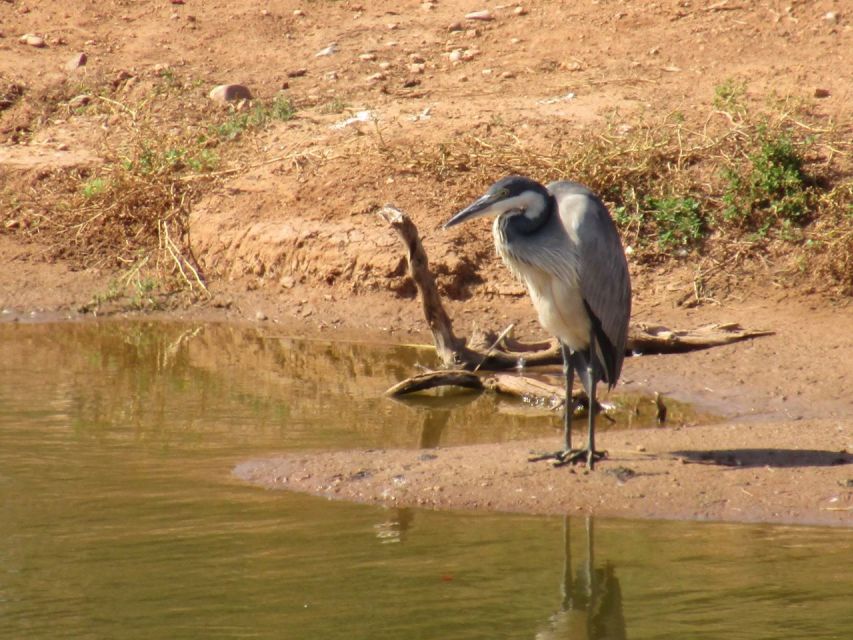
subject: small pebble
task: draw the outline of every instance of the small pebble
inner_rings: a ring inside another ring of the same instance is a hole
[[[209,96],[212,99],[219,102],[227,102],[252,99],[252,95],[249,89],[245,85],[237,84],[225,84],[216,87],[210,91]]]
[[[814,91],[814,97],[817,98],[826,98],[830,96],[830,91],[824,88],[816,88]]]
[[[409,58],[412,63],[423,63],[425,62],[425,58],[421,55],[416,53],[409,54]]]
[[[522,16],[527,14],[527,10],[525,7],[521,6],[516,6],[513,10],[514,15]]]
[[[386,78],[385,74],[381,73],[376,73],[369,76],[368,76],[367,80],[370,82],[376,82],[384,80]]]
[[[258,321],[263,321],[267,320],[267,316],[262,310],[258,310],[255,314],[255,319]]]
[[[336,43],[333,43],[328,46],[315,53],[315,57],[323,57],[332,55],[337,52],[337,47]]]
[[[423,74],[425,70],[425,63],[412,63],[407,67],[411,73],[418,74]]]
[[[461,22],[453,22],[455,23],[451,23],[448,27],[448,31],[453,32],[459,32],[464,30],[464,28]]]
[[[86,53],[80,52],[67,61],[63,68],[69,71],[73,71],[77,69],[86,65],[88,59]]]
[[[364,53],[359,55],[359,59],[363,61],[372,61],[376,60],[376,54],[374,53]]]
[[[480,10],[482,11],[477,11],[466,14],[465,18],[469,20],[488,21],[494,20],[490,11],[486,10]]]
[[[291,70],[287,72],[287,76],[291,78],[304,77],[307,73],[307,68],[299,68],[297,69]]]
[[[293,11],[292,15],[295,17],[303,17],[306,15],[304,11],[300,9],[297,9]]]
[[[25,34],[18,40],[23,44],[37,48],[42,48],[46,46],[44,39],[42,37],[32,34]]]
[[[824,20],[829,23],[833,24],[837,24],[839,20],[839,13],[834,11],[830,11],[824,14]]]

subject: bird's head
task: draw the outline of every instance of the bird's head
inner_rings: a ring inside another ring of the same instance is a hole
[[[525,216],[528,226],[538,226],[547,214],[554,198],[543,185],[526,177],[516,176],[509,176],[493,184],[486,193],[470,205],[456,214],[443,227],[448,228],[470,219],[488,216]]]

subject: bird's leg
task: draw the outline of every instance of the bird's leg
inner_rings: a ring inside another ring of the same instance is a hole
[[[587,466],[591,471],[594,467],[594,462],[601,459],[606,456],[606,452],[599,452],[595,450],[595,418],[598,406],[596,396],[597,381],[599,373],[597,366],[598,360],[596,356],[596,338],[593,331],[590,337],[590,357],[588,361],[588,374],[590,382],[588,392],[589,409],[588,412],[588,436],[587,445],[585,450]]]
[[[573,395],[573,390],[574,368],[570,361],[568,348],[561,341],[561,349],[563,360],[563,370],[565,381],[564,422],[564,452],[571,452],[571,433],[572,419],[575,407]]]
[[[594,463],[596,458],[596,454],[594,446],[595,438],[594,430],[595,426],[595,418],[597,405],[596,396],[596,391],[597,383],[595,365],[596,359],[594,353],[594,344],[591,344],[591,355],[589,363],[588,373],[590,382],[590,387],[588,395],[589,406],[588,413],[588,437],[586,450],[587,462],[587,466],[590,470],[594,468]],[[602,454],[598,454],[600,458]]]
[[[561,348],[564,364],[563,369],[565,380],[564,427],[563,449],[553,453],[546,453],[529,458],[529,461],[554,460],[554,466],[560,466],[579,463],[585,460],[588,466],[592,467],[592,459],[600,459],[604,455],[599,453],[590,454],[591,449],[572,449],[572,440],[571,435],[572,419],[575,407],[573,396],[574,366],[570,357],[569,348],[561,342]],[[590,411],[593,411],[594,403],[590,405]]]
[[[570,359],[570,355],[568,347],[560,341],[562,357],[563,357],[563,371],[565,383],[565,389],[564,412],[563,420],[564,426],[564,435],[563,439],[564,447],[561,451],[541,454],[530,458],[529,461],[538,461],[550,459],[557,461],[557,465],[566,463],[566,457],[572,453],[571,444],[571,434],[572,418],[575,406],[573,396],[573,389],[574,369]]]
[[[589,470],[593,470],[596,461],[606,457],[606,452],[597,452],[594,447],[595,439],[594,435],[595,417],[597,410],[596,390],[598,377],[595,335],[593,334],[590,339],[589,355],[587,369],[589,383],[588,396],[588,433],[587,446],[583,449],[572,450],[568,439],[563,454],[557,456],[556,466],[561,466],[565,464],[573,464],[585,461]],[[567,391],[567,405],[571,396],[570,387]]]

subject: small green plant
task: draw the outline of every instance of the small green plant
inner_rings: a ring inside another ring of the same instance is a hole
[[[93,297],[91,305],[99,306],[108,302],[114,301],[122,297],[123,293],[123,289],[119,282],[115,280],[111,280],[108,285],[107,289],[104,291],[96,293]]]
[[[83,197],[88,200],[95,198],[105,192],[107,188],[107,182],[104,178],[96,177],[84,183],[81,189]]]
[[[327,114],[339,114],[344,112],[349,106],[346,102],[337,97],[336,97],[331,100],[320,107],[320,112]]]
[[[251,129],[261,129],[268,125],[272,120],[287,121],[294,117],[296,110],[292,103],[286,96],[278,95],[270,103],[256,102],[249,111],[235,113],[227,120],[214,128],[214,133],[219,139],[228,141],[236,139],[244,132]]]
[[[660,198],[649,198],[645,199],[645,205],[657,229],[659,247],[664,250],[689,247],[698,243],[703,238],[704,221],[701,213],[699,201],[692,197],[669,196]]]
[[[744,104],[744,100],[746,92],[746,83],[742,81],[737,81],[730,78],[723,83],[715,87],[715,95],[713,100],[713,104],[715,108],[731,115],[744,116],[746,113],[746,107]]]
[[[775,222],[786,224],[801,224],[807,221],[813,199],[813,193],[808,176],[804,172],[804,160],[801,152],[786,132],[768,133],[767,128],[760,128],[757,137],[757,148],[748,155],[748,167],[729,166],[723,169],[723,177],[727,184],[723,196],[724,209],[723,216],[726,220],[735,222],[745,228],[755,230],[763,237]]]
[[[296,113],[296,109],[292,102],[284,95],[277,95],[274,99],[269,109],[271,117],[276,120],[283,121],[287,121],[293,118]]]
[[[209,149],[202,148],[194,155],[186,158],[186,163],[191,170],[199,173],[211,171],[215,169],[219,164],[219,159],[215,152]]]
[[[139,310],[155,310],[159,309],[161,305],[156,299],[155,295],[158,288],[158,282],[154,278],[146,277],[137,277],[133,282],[135,291],[134,295],[130,301],[129,306],[134,309]]]

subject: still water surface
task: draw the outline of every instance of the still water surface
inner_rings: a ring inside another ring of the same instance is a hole
[[[486,397],[448,409],[409,407],[382,398],[382,390],[411,372],[422,354],[408,348],[300,341],[235,327],[110,322],[85,324],[0,325],[0,638],[765,638],[853,638],[853,534],[843,529],[597,520],[449,513],[361,506],[242,486],[230,477],[230,468],[249,457],[299,448],[436,445],[528,437],[556,427],[556,419],[526,414]]]

